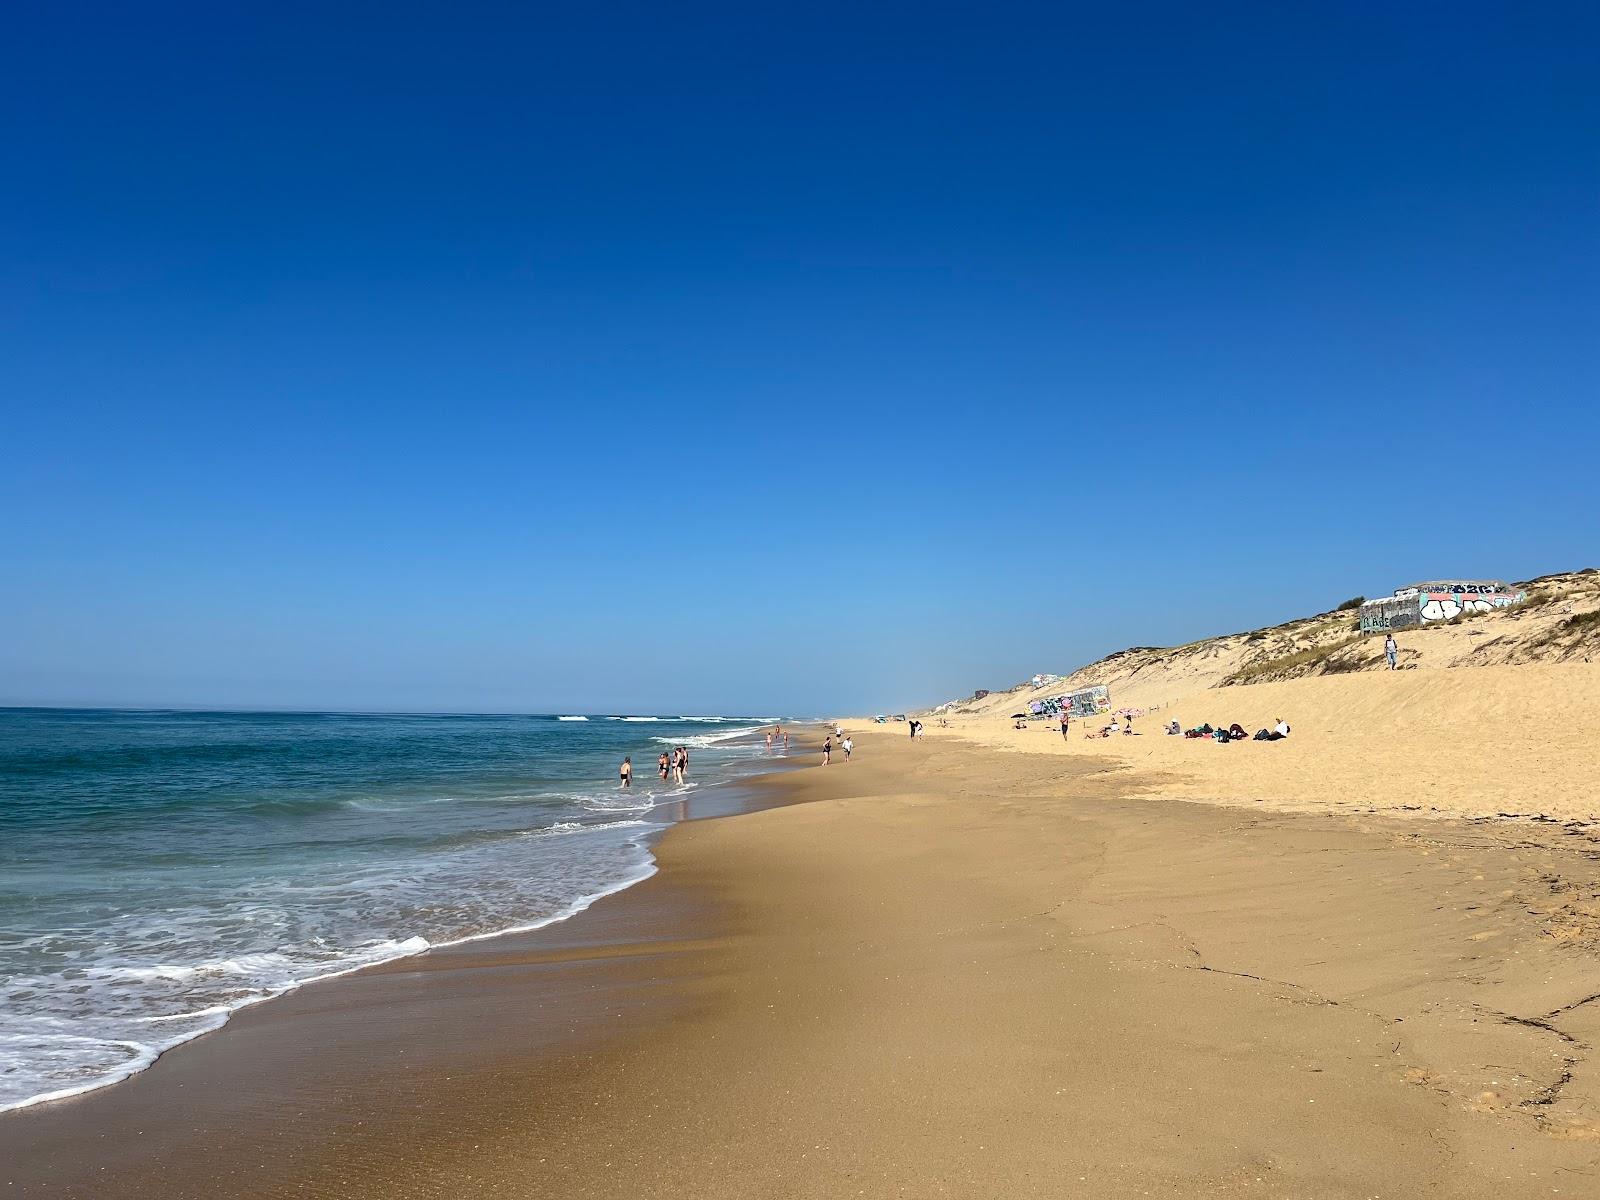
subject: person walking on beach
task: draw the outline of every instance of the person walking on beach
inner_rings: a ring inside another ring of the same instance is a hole
[[[631,757],[625,757],[619,770],[621,786],[624,790],[631,787],[632,774]]]
[[[1386,635],[1384,650],[1389,670],[1395,670],[1397,665],[1398,646],[1392,632]]]
[[[825,766],[830,764],[832,748],[832,736],[830,733],[825,740],[824,746],[822,750],[822,765]]]
[[[1069,728],[1069,715],[1067,711],[1063,710],[1060,717],[1060,727],[1062,736],[1064,741],[1068,740]]]
[[[845,736],[841,743],[844,753],[846,761],[850,761],[853,748],[853,741],[849,736]]]

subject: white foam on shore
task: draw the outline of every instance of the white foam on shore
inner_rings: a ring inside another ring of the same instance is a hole
[[[158,904],[132,908],[120,892],[115,925],[79,924],[73,913],[51,924],[0,930],[0,951],[28,951],[7,961],[27,965],[0,975],[0,1113],[75,1096],[117,1083],[147,1068],[173,1047],[223,1027],[235,1012],[306,986],[435,949],[538,929],[570,918],[657,871],[648,842],[677,812],[651,816],[651,809],[678,805],[703,784],[672,785],[648,775],[628,791],[606,782],[561,781],[552,789],[531,781],[487,794],[445,786],[357,797],[262,802],[248,809],[252,822],[327,815],[332,834],[280,871],[240,870],[239,886],[217,891],[210,861],[200,863],[187,892],[175,892],[169,874],[151,875]],[[557,720],[647,723],[683,721],[706,732],[647,740],[702,749],[761,733],[750,717],[568,716]],[[758,740],[705,753],[715,783],[723,765],[760,758]],[[559,735],[567,745],[635,741],[647,737],[598,729],[589,735]],[[348,830],[352,845],[384,847],[375,857],[346,857],[339,847]],[[409,825],[393,814],[427,814]]]
[[[616,880],[582,894],[541,917],[436,942],[419,935],[382,940],[354,950],[336,960],[331,969],[313,971],[298,979],[280,974],[310,965],[276,953],[245,955],[193,964],[136,966],[116,965],[86,967],[85,979],[116,989],[155,983],[180,984],[234,977],[245,990],[233,999],[192,1010],[125,1018],[125,1023],[150,1027],[183,1027],[168,1037],[145,1040],[87,1036],[66,1030],[80,1026],[77,1020],[40,1014],[28,1020],[26,1032],[0,1032],[0,1069],[21,1057],[21,1062],[38,1072],[59,1058],[62,1067],[94,1071],[80,1081],[13,1099],[0,1099],[0,1114],[72,1097],[118,1083],[152,1066],[166,1051],[224,1026],[235,1012],[317,983],[429,951],[512,934],[534,931],[576,916],[597,901],[649,878],[658,869],[643,840],[627,839],[643,856]],[[634,829],[647,833],[666,827],[638,818],[598,822],[560,821],[522,834],[530,838],[560,838],[577,834]],[[98,1059],[122,1057],[122,1061],[99,1068],[83,1065],[86,1055]]]
[[[372,949],[377,951],[338,969],[291,981],[271,990],[243,997],[231,1004],[213,1005],[191,1012],[151,1016],[143,1019],[145,1023],[172,1023],[195,1020],[196,1026],[170,1038],[148,1043],[56,1033],[46,1035],[51,1042],[125,1048],[131,1053],[125,1064],[77,1084],[0,1104],[0,1113],[17,1110],[90,1092],[125,1080],[154,1064],[163,1054],[181,1044],[222,1027],[236,1011],[288,993],[308,984],[331,979],[399,958],[424,953],[432,947],[425,938],[413,937],[404,940],[381,943]],[[0,1043],[37,1044],[40,1035],[0,1035]]]
[[[679,737],[656,736],[651,738],[652,742],[669,746],[683,746],[693,748],[704,748],[724,742],[761,733],[761,728],[752,726],[703,734],[698,734]]]

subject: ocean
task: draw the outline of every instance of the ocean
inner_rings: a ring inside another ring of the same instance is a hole
[[[0,1111],[104,1086],[148,1066],[164,1050],[222,1025],[232,1011],[308,982],[441,945],[549,924],[653,873],[650,838],[689,811],[696,792],[759,770],[769,759],[758,727],[772,717],[365,715],[0,709]],[[690,747],[690,775],[683,788],[657,778],[656,755],[677,743]],[[616,786],[623,755],[632,755],[637,779],[628,793]]]

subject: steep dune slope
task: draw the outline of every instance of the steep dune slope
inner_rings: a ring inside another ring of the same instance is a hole
[[[947,706],[926,717],[930,736],[952,735],[1011,749],[1102,757],[1115,769],[1136,770],[1146,795],[1302,810],[1545,817],[1574,822],[1575,834],[1600,835],[1600,775],[1600,574],[1581,573],[1530,582],[1528,604],[1456,622],[1401,633],[1401,671],[1383,670],[1382,636],[1358,637],[1352,612],[1327,613],[1270,629],[1207,640],[1178,648],[1126,650],[1043,687],[1029,686]],[[1052,720],[1033,720],[1016,730],[1011,714],[1027,711],[1028,701],[1092,684],[1109,685],[1113,710],[1139,709],[1133,737],[1085,738],[1102,720],[1075,721],[1067,741]],[[1287,741],[1220,744],[1163,735],[1162,726],[1174,719],[1183,727],[1239,723],[1252,733],[1282,717],[1295,731]]]
[[[1114,707],[1148,708],[1169,704],[1203,689],[1383,669],[1382,636],[1361,634],[1354,611],[1333,611],[1263,629],[1206,639],[1178,647],[1140,647],[1121,651],[1037,688],[1026,683],[976,700],[954,700],[945,711],[953,715],[1005,716],[1025,708],[1028,701],[1095,684],[1109,685]],[[1516,664],[1600,661],[1600,572],[1591,570],[1545,577],[1522,584],[1529,597],[1523,605],[1401,632],[1402,669],[1476,667]]]

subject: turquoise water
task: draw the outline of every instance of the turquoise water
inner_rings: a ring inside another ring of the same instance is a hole
[[[767,755],[754,718],[695,718],[183,713],[0,709],[0,1110],[111,1083],[149,1064],[166,1048],[221,1025],[231,1011],[314,979],[447,943],[557,921],[652,872],[648,839],[680,815],[696,789],[758,768]],[[690,777],[682,788],[656,779],[655,755],[678,743],[690,747]],[[639,771],[631,792],[617,789],[617,766],[628,753]]]

